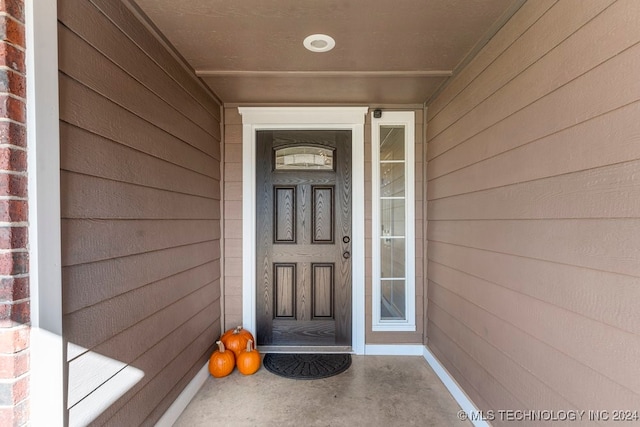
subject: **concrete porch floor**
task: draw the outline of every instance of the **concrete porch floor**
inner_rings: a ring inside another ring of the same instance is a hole
[[[291,380],[274,375],[262,367],[254,376],[244,376],[236,370],[227,377],[219,379],[209,377],[174,426],[179,427],[214,426],[452,426],[468,427],[471,423],[458,420],[457,413],[460,408],[422,356],[353,356],[352,365],[346,372],[336,376],[319,380]]]

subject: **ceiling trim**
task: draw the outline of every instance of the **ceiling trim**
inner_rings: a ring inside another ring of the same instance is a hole
[[[449,77],[453,75],[453,70],[447,70],[385,71],[268,71],[246,70],[195,70],[196,75],[200,77],[278,77],[282,76],[291,77],[384,77]]]

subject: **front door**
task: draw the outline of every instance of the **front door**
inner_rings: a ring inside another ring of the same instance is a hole
[[[270,130],[257,132],[256,199],[257,210],[256,249],[257,292],[256,297],[257,340],[259,345],[288,346],[351,346],[351,300],[352,296],[351,273],[351,130]]]

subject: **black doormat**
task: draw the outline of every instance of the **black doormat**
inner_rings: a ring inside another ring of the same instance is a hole
[[[330,377],[341,373],[348,369],[351,364],[351,354],[291,354],[267,353],[264,357],[263,362],[263,366],[269,371],[277,375],[293,379],[320,379]]]

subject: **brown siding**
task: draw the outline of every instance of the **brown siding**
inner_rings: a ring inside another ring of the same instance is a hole
[[[640,398],[637,362],[640,358],[640,317],[636,306],[640,295],[640,180],[640,147],[638,118],[640,111],[640,4],[636,1],[565,1],[528,1],[466,68],[461,71],[428,107],[428,255],[429,263],[428,344],[480,409],[597,409],[634,408]],[[497,418],[495,425],[509,424]]]
[[[224,211],[223,216],[224,244],[224,316],[225,330],[242,324],[242,278],[243,274],[242,263],[242,211],[243,207],[242,200],[242,119],[237,108],[226,108],[224,116],[225,122],[224,155]]]
[[[66,0],[59,3],[62,232],[64,334],[68,342],[68,401],[70,426],[84,424],[93,418],[97,407],[102,413],[92,422],[102,425],[153,425],[204,364],[220,331],[221,214],[220,201],[220,105],[122,3],[108,0]],[[145,374],[140,380],[125,386],[136,369]]]

